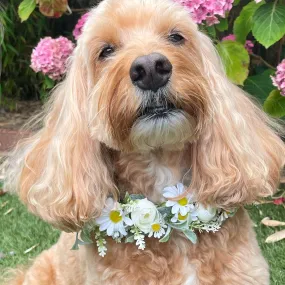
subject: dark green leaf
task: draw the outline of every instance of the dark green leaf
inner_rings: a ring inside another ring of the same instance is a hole
[[[273,70],[268,69],[261,74],[252,76],[249,76],[244,83],[244,90],[255,97],[263,104],[266,99],[271,91],[275,89],[275,88],[272,83],[272,81],[270,77],[274,72]]]
[[[285,33],[285,5],[279,4],[275,1],[274,3],[267,3],[258,8],[253,17],[253,23],[252,32],[254,36],[261,44],[267,48],[272,45],[283,37]]]
[[[234,23],[233,31],[236,37],[236,40],[244,44],[246,40],[247,34],[251,31],[253,23],[253,16],[255,12],[258,8],[264,4],[264,1],[257,3],[254,1],[250,2],[250,3],[243,7],[242,11],[241,11],[239,16],[236,19]]]
[[[266,112],[269,114],[274,117],[280,118],[284,116],[285,116],[285,96],[283,96],[281,95],[279,90],[273,90],[268,97],[264,103],[264,105],[263,107],[265,112]]]
[[[218,30],[222,32],[228,29],[228,20],[225,18],[221,18],[220,21],[220,23],[215,25],[215,26],[217,29]]]
[[[242,44],[234,41],[222,41],[217,45],[217,49],[220,56],[223,62],[227,75],[232,82],[239,85],[243,85],[244,82],[248,75],[249,60],[249,56],[247,51]]]
[[[36,0],[25,0],[21,2],[18,9],[18,14],[22,22],[27,20],[36,7]]]
[[[206,26],[206,31],[209,37],[213,39],[216,38],[216,31],[214,26]]]

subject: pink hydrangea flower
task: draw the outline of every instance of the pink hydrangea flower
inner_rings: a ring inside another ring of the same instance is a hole
[[[41,72],[49,77],[54,80],[60,80],[65,73],[66,69],[67,61],[72,52],[74,48],[74,44],[71,41],[64,37],[60,37],[56,39],[50,37],[46,37],[40,41],[38,45],[34,48],[31,57],[31,68],[36,72]]]
[[[82,30],[89,16],[89,13],[85,13],[85,14],[81,16],[81,17],[78,21],[73,31],[73,35],[76,40],[77,40],[82,33]]]
[[[274,78],[274,76],[271,76],[272,82],[273,80],[273,85],[277,87],[280,91],[281,95],[285,96],[285,59],[283,59],[281,63],[277,66],[277,71]]]
[[[196,23],[200,24],[204,21],[205,21],[207,25],[212,26],[211,25],[219,23],[217,16],[224,17],[225,17],[225,13],[231,10],[233,5],[234,0],[173,0],[183,5],[191,14],[193,19]]]
[[[248,53],[252,53],[253,51],[254,43],[251,41],[250,40],[246,40],[245,46],[243,46],[247,49]],[[228,40],[230,41],[234,41],[236,40],[236,36],[233,34],[229,34],[229,35],[222,38],[222,41]]]

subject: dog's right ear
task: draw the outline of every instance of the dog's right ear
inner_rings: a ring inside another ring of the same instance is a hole
[[[15,153],[14,159],[10,161],[7,173],[7,188],[17,188],[21,200],[28,206],[29,210],[48,222],[64,230],[75,230],[88,220],[100,213],[108,195],[117,195],[116,187],[113,182],[111,171],[107,165],[108,156],[103,152],[101,143],[91,137],[88,125],[88,75],[84,60],[77,47],[74,54],[70,69],[64,82],[59,85],[52,94],[44,121],[44,127],[32,137],[20,143]]]

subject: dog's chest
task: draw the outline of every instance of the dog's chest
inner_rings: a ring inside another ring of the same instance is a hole
[[[136,193],[145,195],[146,197],[154,202],[163,202],[162,190],[166,187],[174,185],[185,179],[185,173],[187,173],[187,167],[184,162],[182,154],[177,152],[169,154],[168,156],[160,156],[152,154],[143,155],[141,154],[133,154],[121,156],[116,165],[116,170],[118,178],[118,182],[119,188],[130,193]]]

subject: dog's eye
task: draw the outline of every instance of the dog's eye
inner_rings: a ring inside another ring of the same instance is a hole
[[[170,34],[168,38],[170,42],[171,41],[173,43],[178,44],[182,44],[185,40],[185,39],[181,34],[177,33],[172,33],[174,34]]]
[[[101,51],[99,55],[99,58],[102,59],[109,57],[113,52],[114,54],[115,48],[110,45],[108,45],[104,47]]]

